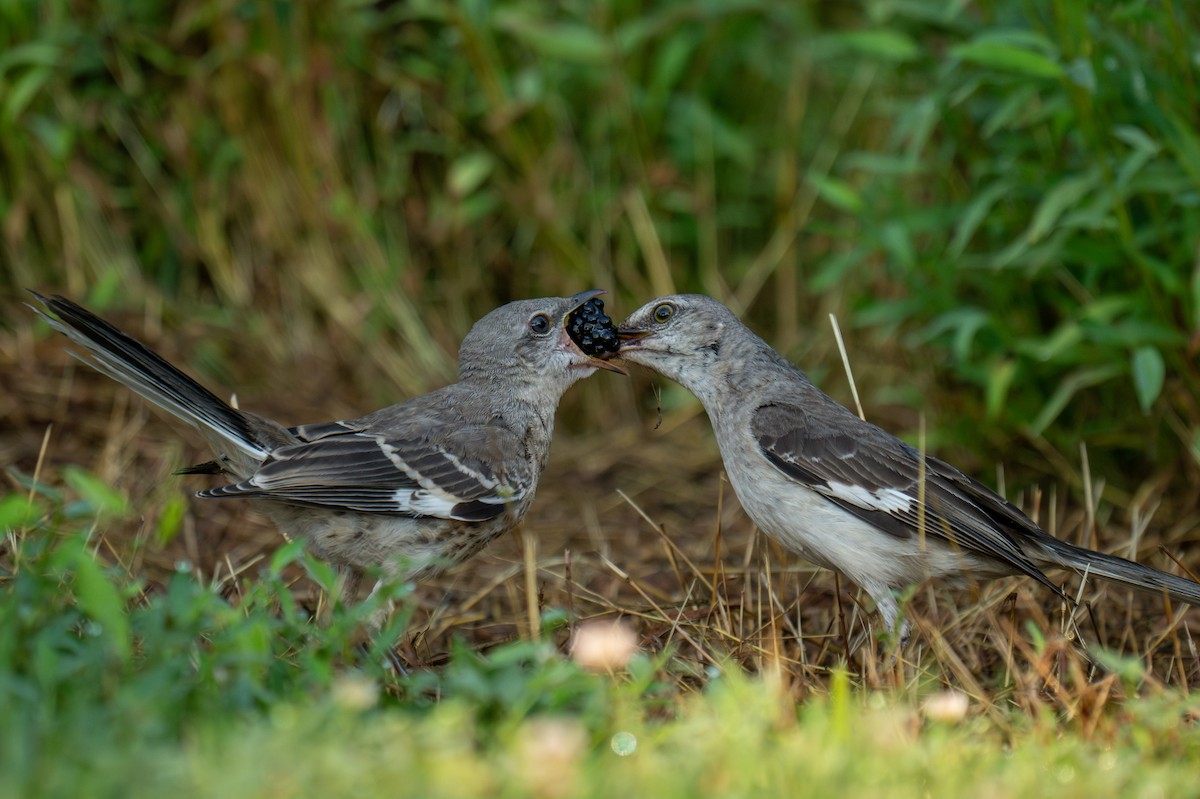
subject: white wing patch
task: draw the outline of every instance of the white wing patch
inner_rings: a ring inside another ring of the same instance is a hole
[[[399,510],[412,512],[421,515],[442,518],[452,518],[452,511],[458,501],[420,489],[405,488],[396,491],[394,497]]]
[[[897,514],[907,512],[916,500],[904,492],[894,488],[884,488],[874,491],[863,486],[853,485],[831,481],[824,493],[863,508]]]

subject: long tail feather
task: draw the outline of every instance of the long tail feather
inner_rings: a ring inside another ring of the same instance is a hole
[[[1043,543],[1050,563],[1083,572],[1151,593],[1167,592],[1173,600],[1200,607],[1200,583],[1118,557],[1085,549],[1060,540],[1048,537]]]
[[[269,453],[270,447],[260,440],[248,418],[138,341],[80,306],[58,295],[48,298],[31,290],[30,292],[49,312],[30,306],[37,314],[87,352],[71,352],[74,356],[131,389],[146,399],[202,431],[214,433],[245,456],[260,461]]]

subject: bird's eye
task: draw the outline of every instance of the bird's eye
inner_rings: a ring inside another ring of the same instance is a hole
[[[654,320],[659,323],[665,323],[675,314],[675,307],[669,303],[662,303],[655,308],[653,312]]]
[[[543,335],[549,332],[551,328],[551,321],[549,316],[544,313],[537,313],[530,319],[529,324],[530,329],[536,334]]]

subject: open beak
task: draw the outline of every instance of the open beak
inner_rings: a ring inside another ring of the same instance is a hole
[[[589,364],[598,368],[613,372],[621,375],[628,376],[629,372],[621,366],[609,360],[589,356]],[[616,354],[610,357],[618,357]]]
[[[627,350],[637,350],[639,342],[651,335],[655,331],[647,329],[625,328],[619,328],[617,334],[620,344],[619,350],[615,357],[620,358],[622,353]]]
[[[652,334],[653,330],[626,328],[621,328],[617,330],[617,335],[622,344],[638,342]]]
[[[567,318],[570,314],[589,301],[606,293],[606,291],[601,289],[593,289],[576,294],[571,297],[572,304],[563,318],[564,325]]]
[[[565,331],[568,325],[571,314],[591,300],[606,293],[603,289],[593,289],[576,294],[571,297],[572,303],[561,319],[561,328]],[[622,367],[604,358],[599,358],[579,351],[588,358],[588,365],[623,375],[628,376],[628,371]],[[578,345],[573,344],[578,350]],[[615,354],[609,357],[616,357]]]

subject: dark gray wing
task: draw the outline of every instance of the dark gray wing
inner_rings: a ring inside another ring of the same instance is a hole
[[[481,521],[501,515],[507,506],[533,493],[537,474],[518,436],[502,428],[478,425],[462,425],[411,436],[383,434],[368,428],[352,432],[346,428],[357,423],[333,423],[296,427],[296,435],[311,440],[275,449],[254,476],[239,483],[199,492],[205,498],[254,497],[302,505],[359,512],[476,521]]]
[[[339,420],[329,422],[306,424],[289,428],[288,432],[301,441],[310,442],[331,436],[344,435],[351,432],[360,432],[368,426],[358,420]]]
[[[940,460],[926,456],[923,495],[920,452],[889,433],[854,416],[840,406],[820,406],[809,410],[796,405],[773,403],[757,408],[751,422],[752,433],[767,460],[783,473],[888,534],[906,538],[923,532],[967,551],[993,558],[1061,593],[1023,552],[1019,538],[1039,539],[1048,535],[1013,505],[971,477]]]

